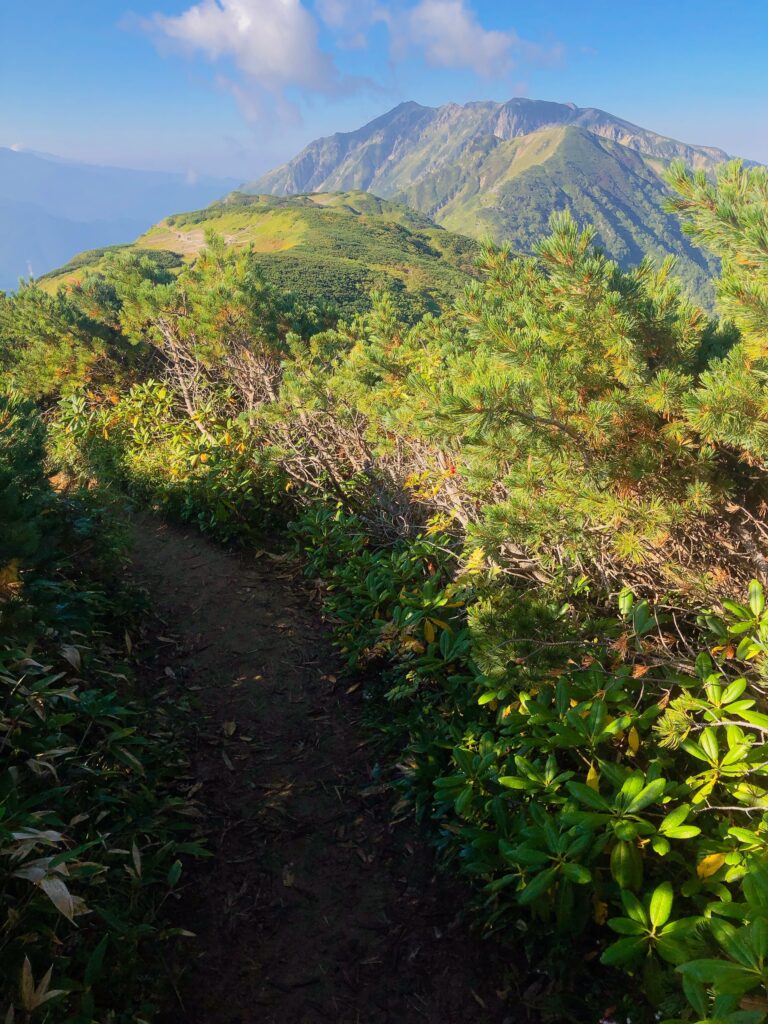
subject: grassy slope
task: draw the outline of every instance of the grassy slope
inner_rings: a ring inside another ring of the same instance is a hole
[[[128,246],[82,254],[40,281],[49,291],[81,281],[86,270],[100,271],[110,250],[137,250],[156,257],[171,267],[192,259],[204,244],[206,231],[212,229],[235,247],[253,247],[268,279],[310,301],[331,300],[347,313],[367,308],[370,288],[387,288],[396,294],[403,312],[410,317],[435,308],[460,291],[473,267],[476,243],[435,225],[427,218],[400,205],[360,192],[283,197],[249,196],[237,192],[203,210],[168,217]]]
[[[527,250],[546,233],[550,211],[569,208],[580,223],[592,223],[598,231],[598,242],[625,267],[637,262],[646,254],[661,258],[673,252],[677,258],[677,273],[697,298],[709,304],[712,299],[710,280],[715,270],[714,262],[691,244],[683,234],[676,219],[662,211],[666,190],[656,171],[645,158],[630,149],[577,128],[557,127],[506,141],[488,135],[476,140],[467,148],[460,163],[421,178],[417,183],[397,194],[396,198],[426,213],[451,230],[481,238],[486,236],[510,242],[514,248]]]

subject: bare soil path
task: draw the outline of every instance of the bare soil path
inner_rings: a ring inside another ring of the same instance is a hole
[[[304,580],[288,562],[266,554],[246,560],[208,542],[197,533],[147,518],[135,524],[134,575],[149,589],[162,631],[143,667],[147,680],[175,678],[195,699],[191,784],[203,809],[212,857],[187,876],[172,910],[177,923],[197,933],[186,948],[186,963],[177,978],[178,1000],[165,1017],[167,1024],[490,1024],[517,1024],[528,1018],[505,1007],[498,991],[500,974],[483,942],[468,934],[458,915],[461,898],[434,875],[428,851],[409,823],[391,825],[392,794],[381,790],[370,737],[360,725],[361,690],[340,675],[321,617]]]

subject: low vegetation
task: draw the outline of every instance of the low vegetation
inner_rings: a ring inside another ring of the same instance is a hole
[[[352,315],[370,308],[370,291],[380,289],[390,292],[401,316],[410,323],[427,312],[436,312],[460,293],[473,272],[478,245],[470,239],[440,228],[427,218],[401,205],[359,191],[339,194],[283,197],[257,196],[234,193],[204,209],[168,217],[130,245],[86,252],[40,280],[41,287],[50,292],[82,283],[88,273],[103,272],[111,257],[127,251],[154,262],[159,269],[176,270],[199,255],[211,231],[225,239],[230,247],[252,250],[251,261],[275,287],[300,294],[305,303],[321,306],[330,303],[343,315]]]
[[[445,865],[471,879],[477,927],[551,982],[541,988],[540,1010],[555,1020],[591,1021],[609,1004],[616,1020],[757,1023],[768,1018],[768,789],[765,511],[768,422],[764,378],[768,319],[768,178],[764,169],[723,168],[715,183],[676,164],[668,177],[684,227],[723,262],[717,289],[724,319],[715,321],[685,299],[671,267],[646,261],[624,271],[594,247],[595,234],[561,213],[531,257],[485,246],[478,280],[441,313],[408,324],[389,295],[378,295],[371,311],[337,322],[327,309],[306,306],[263,281],[255,259],[216,240],[176,276],[130,254],[114,261],[108,275],[56,300],[91,318],[98,344],[57,333],[53,351],[73,353],[50,431],[54,459],[73,479],[106,481],[229,542],[286,524],[311,576],[323,582],[326,607],[349,668],[367,674],[369,721],[385,734],[400,800],[420,816]],[[43,349],[32,339],[3,349],[7,374],[31,382]],[[35,393],[51,403],[61,388],[51,379]],[[3,323],[11,323],[23,295],[6,301]]]
[[[113,581],[122,564],[123,538],[109,507],[92,493],[55,493],[43,470],[45,429],[33,404],[16,396],[0,395],[0,701],[0,904],[2,908],[0,990],[5,1021],[135,1021],[155,1013],[159,979],[157,945],[171,934],[161,908],[183,871],[180,857],[200,851],[189,835],[188,802],[171,793],[185,764],[163,696],[155,693],[150,713],[134,679],[131,637],[141,611],[140,594],[115,591]]]

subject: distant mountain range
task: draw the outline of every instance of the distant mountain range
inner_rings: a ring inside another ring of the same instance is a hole
[[[134,251],[172,270],[193,259],[205,244],[205,230],[212,229],[233,247],[250,247],[268,280],[310,302],[330,301],[346,316],[369,308],[371,289],[389,290],[405,319],[414,319],[427,312],[435,312],[464,289],[474,268],[478,247],[473,240],[446,230],[406,207],[362,192],[351,192],[284,197],[254,196],[236,192],[202,210],[167,217],[129,245],[85,252],[40,280],[41,286],[52,292],[79,282],[87,271],[100,272],[110,251]]]
[[[699,298],[710,299],[708,281],[713,269],[712,262],[683,235],[676,219],[662,211],[666,188],[659,174],[670,159],[681,158],[694,167],[710,170],[730,157],[718,148],[682,143],[594,108],[517,98],[504,103],[480,102],[431,108],[412,102],[404,103],[359,129],[314,141],[288,163],[247,184],[246,191],[279,195],[359,189],[405,203],[451,230],[478,238],[491,237],[527,251],[545,232],[550,211],[570,208],[578,220],[595,224],[600,244],[621,264],[635,263],[646,253],[660,257],[672,253],[678,257],[678,273]]]
[[[9,290],[16,287],[20,276],[42,275],[83,249],[113,244],[131,239],[170,212],[205,205],[237,185],[236,179],[216,178],[191,178],[181,174],[139,171],[89,165],[42,154],[0,147],[0,289]]]

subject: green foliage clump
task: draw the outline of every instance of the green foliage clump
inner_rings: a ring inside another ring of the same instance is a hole
[[[739,330],[740,338],[727,354],[723,365],[714,365],[702,381],[702,389],[689,400],[687,412],[696,429],[713,444],[741,448],[748,461],[764,469],[768,458],[768,405],[766,401],[765,373],[768,350],[766,325],[768,321],[768,172],[765,167],[746,168],[738,161],[719,168],[715,183],[700,172],[690,173],[678,162],[671,167],[666,178],[676,193],[669,206],[682,217],[686,231],[696,240],[712,249],[722,260],[722,274],[716,285],[719,309]]]
[[[0,369],[5,381],[26,395],[47,403],[90,384],[119,387],[138,370],[143,352],[129,344],[117,328],[115,321],[115,295],[112,287],[97,279],[90,279],[69,294],[61,290],[53,297],[35,284],[24,285],[13,295],[0,297]]]
[[[50,282],[82,270],[96,268],[107,258],[128,250],[139,258],[151,261],[160,269],[169,270],[180,268],[184,262],[178,253],[168,250],[143,248],[128,244],[123,244],[85,251],[57,269],[41,276],[38,280],[42,282]]]
[[[690,1018],[689,1004],[703,1018],[737,1022],[745,995],[759,1008],[765,997],[762,931],[768,892],[768,778],[765,771],[768,722],[759,693],[768,668],[768,617],[762,584],[752,583],[747,605],[727,600],[721,615],[702,614],[687,662],[665,659],[673,616],[621,592],[618,613],[580,626],[576,607],[523,597],[470,564],[456,577],[444,536],[431,533],[386,549],[372,545],[360,521],[337,512],[308,510],[292,526],[312,575],[322,575],[340,647],[354,667],[379,663],[386,691],[369,695],[386,703],[373,705],[368,717],[394,740],[403,774],[400,789],[424,821],[430,821],[443,861],[476,881],[476,909],[486,934],[523,944],[532,970],[545,965],[560,978],[561,1000],[548,1008],[581,1021],[597,1010],[600,993],[586,984],[585,966],[573,949],[598,956],[606,968],[625,970],[642,984],[644,1011],[633,987],[620,1012],[635,1020]],[[747,1019],[764,1020],[765,1008]]]
[[[118,402],[102,396],[98,400],[75,396],[61,402],[58,418],[51,426],[52,457],[74,480],[104,479],[124,488],[133,498],[170,516],[192,524],[224,541],[243,541],[281,523],[286,479],[264,448],[255,442],[247,417],[229,418],[209,415],[203,434],[167,385],[151,380],[132,386]]]
[[[75,1021],[151,1019],[157,1008],[156,942],[169,935],[161,906],[180,877],[182,854],[200,852],[188,834],[187,801],[170,792],[184,761],[161,703],[150,718],[133,682],[128,629],[135,623],[114,587],[114,574],[122,559],[121,543],[108,512],[94,493],[55,494],[44,472],[44,429],[31,402],[3,395],[0,399],[0,832],[0,902],[3,924],[0,993],[5,1020]]]

